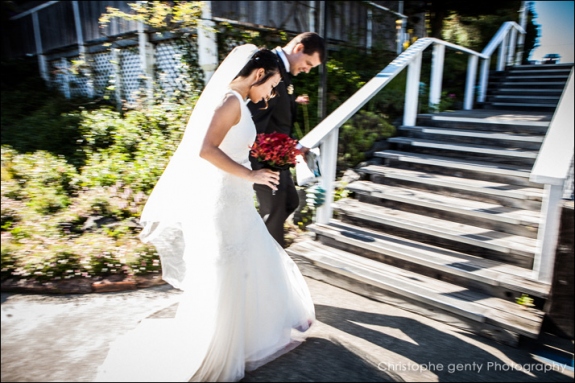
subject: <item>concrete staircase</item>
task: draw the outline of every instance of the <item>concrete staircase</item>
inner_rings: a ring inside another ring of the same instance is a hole
[[[551,286],[533,279],[532,272],[543,192],[542,185],[529,182],[529,175],[553,114],[542,107],[539,112],[488,108],[476,110],[419,115],[416,126],[400,126],[397,137],[388,139],[390,149],[375,153],[376,161],[357,169],[362,178],[347,185],[351,195],[334,203],[334,216],[329,223],[308,225],[315,238],[296,243],[287,249],[304,274],[370,298],[392,304],[511,345],[516,345],[521,337],[538,338],[544,316],[543,307]],[[533,298],[534,306],[519,305],[515,300],[524,294]]]

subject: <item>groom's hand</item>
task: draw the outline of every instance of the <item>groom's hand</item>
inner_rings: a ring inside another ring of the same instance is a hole
[[[295,102],[299,104],[303,104],[307,105],[309,102],[309,96],[306,94],[302,95],[301,95],[296,98]]]
[[[309,151],[310,149],[306,147],[305,147],[298,143],[296,146],[296,149],[305,157]]]

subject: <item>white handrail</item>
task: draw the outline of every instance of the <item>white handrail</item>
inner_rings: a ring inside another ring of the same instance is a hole
[[[570,161],[573,156],[574,148],[574,117],[573,113],[574,97],[574,69],[572,68],[567,82],[558,104],[557,108],[552,118],[547,132],[530,175],[530,180],[537,183],[558,185],[562,186],[564,181],[567,177],[570,169]]]
[[[492,39],[488,44],[483,50],[482,55],[486,56],[483,58],[489,58],[493,53],[506,39],[509,32],[512,28],[516,29],[520,34],[525,34],[525,30],[521,26],[515,22],[510,21],[502,24],[502,25],[498,31]]]
[[[574,153],[574,117],[572,111],[574,103],[574,83],[573,76],[574,72],[572,68],[567,82],[539,152],[530,176],[530,181],[545,184],[545,191],[543,200],[533,268],[534,277],[541,281],[551,283],[554,268],[556,247],[558,237],[564,184],[569,175]]]
[[[491,57],[496,49],[499,48],[499,55],[497,65],[497,71],[503,71],[506,65],[513,65],[513,55],[515,52],[515,45],[517,42],[515,34],[519,32],[521,37],[518,41],[522,41],[525,34],[525,29],[513,21],[503,23],[498,31],[482,52],[483,55],[480,72],[478,101],[484,103],[487,89],[490,63]],[[522,50],[518,50],[516,61],[522,56]]]
[[[354,114],[402,70],[420,53],[437,39],[432,38],[423,38],[418,40],[374,77],[322,121],[305,136],[300,140],[300,144],[305,147],[312,148],[316,147],[331,131],[338,128]]]
[[[449,48],[463,52],[484,59],[488,57],[476,51],[434,38],[422,38],[419,39],[368,82],[322,121],[304,137],[300,141],[301,145],[310,148],[316,147],[333,129],[337,129],[344,123],[364,105],[392,79],[413,61],[422,52],[432,44],[439,44]]]

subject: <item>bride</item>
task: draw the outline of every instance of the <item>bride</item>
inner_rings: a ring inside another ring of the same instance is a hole
[[[280,80],[277,57],[273,52],[248,44],[234,49],[217,69],[194,108],[182,140],[146,204],[141,217],[143,228],[141,240],[154,244],[162,261],[163,279],[183,292],[175,318],[144,319],[136,328],[112,343],[105,361],[99,368],[96,381],[239,381],[247,370],[253,370],[297,346],[307,335],[307,331],[315,319],[315,311],[307,285],[297,266],[269,233],[254,204],[253,183],[260,184],[276,189],[279,174],[268,169],[250,170],[249,151],[257,132],[245,102],[267,100],[275,95],[275,87]]]

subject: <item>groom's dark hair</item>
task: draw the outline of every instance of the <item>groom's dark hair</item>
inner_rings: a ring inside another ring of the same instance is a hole
[[[304,47],[303,53],[308,55],[312,55],[317,52],[319,55],[320,61],[323,63],[325,59],[325,51],[326,47],[325,44],[325,40],[315,32],[304,32],[294,37],[287,45],[295,45],[299,43],[302,43]]]

